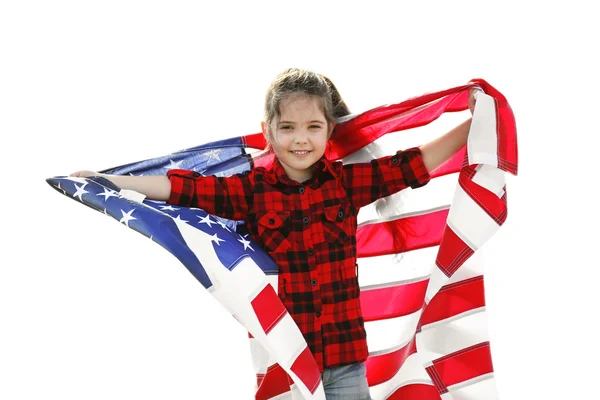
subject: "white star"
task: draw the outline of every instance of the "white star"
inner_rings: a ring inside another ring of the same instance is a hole
[[[211,241],[216,242],[216,244],[220,246],[220,241],[225,241],[225,240],[218,238],[217,234],[216,233],[212,236],[211,237]]]
[[[103,196],[105,197],[105,201],[110,197],[118,197],[115,191],[111,190],[109,190],[106,188],[104,188],[104,193],[98,193],[97,196]]]
[[[183,222],[183,223],[187,223],[188,221],[180,219],[180,215],[178,215],[174,218],[172,218],[176,221]]]
[[[197,216],[202,219],[197,223],[204,223],[208,225],[209,227],[213,227],[212,226],[211,224],[216,223],[210,219],[210,214],[209,216],[208,214],[204,217]]]
[[[241,238],[237,240],[244,245],[244,249],[245,251],[248,247],[249,248],[253,251],[255,250],[250,246],[250,241],[246,240],[245,239],[243,236],[239,235],[240,237]]]
[[[168,170],[175,169],[179,169],[181,164],[182,164],[183,160],[174,162],[173,160],[169,160],[170,162],[171,163],[167,166],[163,168],[165,168]]]
[[[124,224],[129,227],[129,221],[134,220],[136,220],[136,218],[131,216],[131,215],[135,209],[133,209],[126,213],[122,210],[121,211],[123,216],[119,222]]]
[[[75,183],[74,185],[77,190],[75,194],[73,194],[73,197],[78,197],[83,203],[82,196],[82,195],[89,192],[85,190],[84,189],[87,184],[87,182],[84,182],[82,186],[78,187]]]
[[[213,149],[201,155],[209,157],[209,160],[214,158],[215,159],[219,161],[221,161],[219,156],[218,154],[220,151],[220,149]]]
[[[166,210],[170,211],[174,211],[179,210],[179,208],[175,208],[169,205],[170,206],[162,206],[161,209],[162,211]]]
[[[224,230],[225,228],[228,232],[232,232],[231,231],[226,224],[219,220],[217,220],[216,223],[220,225]]]

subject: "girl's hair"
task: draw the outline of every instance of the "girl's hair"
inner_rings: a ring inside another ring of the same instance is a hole
[[[281,103],[286,99],[293,95],[304,94],[316,98],[319,102],[322,110],[329,124],[335,122],[336,119],[350,114],[349,110],[335,86],[329,78],[311,71],[295,68],[289,68],[278,75],[273,81],[268,89],[265,100],[264,115],[266,129],[267,141],[271,142],[274,138],[273,134],[281,116]]]

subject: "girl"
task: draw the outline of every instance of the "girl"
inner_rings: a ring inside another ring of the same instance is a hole
[[[434,141],[365,163],[344,165],[340,162],[331,162],[324,155],[328,141],[334,129],[336,119],[350,113],[331,80],[313,72],[299,69],[288,69],[276,77],[267,91],[262,129],[274,158],[271,168],[256,167],[248,172],[228,177],[203,176],[194,171],[170,170],[166,176],[125,176],[103,175],[118,186],[145,194],[150,199],[167,201],[180,206],[201,208],[212,214],[234,220],[244,220],[250,234],[266,250],[279,266],[279,297],[300,329],[321,371],[327,399],[370,399],[364,363],[368,355],[365,329],[359,299],[359,288],[356,270],[356,244],[357,214],[361,207],[408,187],[417,188],[426,184],[430,178],[429,172],[441,165],[466,144],[471,120],[466,121]],[[77,171],[70,176],[88,177],[100,174],[92,171]],[[470,92],[469,107],[473,111],[474,97]]]

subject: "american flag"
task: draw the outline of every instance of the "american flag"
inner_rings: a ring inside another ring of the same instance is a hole
[[[504,96],[481,78],[464,85],[412,98],[400,103],[382,106],[339,121],[327,151],[329,159],[340,159],[347,163],[364,161],[423,142],[421,137],[410,134],[435,121],[443,114],[467,110],[468,90],[478,85],[485,93],[478,96],[467,146],[432,174],[431,183],[417,190],[408,190],[373,203],[360,211],[357,238],[361,299],[370,354],[366,363],[368,381],[373,399],[497,399],[487,327],[481,247],[496,233],[507,217],[505,173],[517,174],[517,146],[514,116]],[[199,209],[178,207],[146,199],[139,193],[120,189],[104,178],[81,178],[58,176],[46,179],[50,185],[64,195],[116,219],[128,227],[147,236],[173,254],[192,274],[248,331],[257,380],[256,399],[325,399],[318,368],[301,334],[277,296],[278,267],[244,229],[243,223],[212,216]],[[269,155],[257,156],[266,144],[261,134],[252,134],[207,144],[163,156],[102,171],[111,174],[158,175],[175,168],[223,176],[246,171],[254,165],[265,165],[272,161]],[[396,145],[408,137],[405,147]]]

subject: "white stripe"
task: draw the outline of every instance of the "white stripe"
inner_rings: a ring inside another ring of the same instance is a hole
[[[477,99],[473,115],[467,143],[469,164],[484,164],[497,167],[497,150],[497,134],[495,102],[491,96],[481,93]]]
[[[244,257],[232,271],[232,278],[237,280],[237,282],[244,282],[243,288],[247,295],[250,302],[254,300],[254,299],[269,283],[264,273],[250,257]]]
[[[365,322],[365,328],[367,335],[367,343],[370,353],[374,353],[379,351],[402,347],[408,343],[414,335],[422,310],[410,314],[398,317],[374,321]]]
[[[453,173],[433,179],[426,185],[416,190],[407,189],[390,196],[381,199],[361,208],[358,214],[357,219],[359,224],[371,221],[397,219],[407,215],[433,209],[451,204],[454,192],[454,188],[458,178],[458,173]]]
[[[445,284],[451,284],[483,275],[484,271],[484,253],[483,248],[477,251],[461,265],[457,271],[447,280]]]
[[[271,360],[270,356],[268,352],[256,338],[249,338],[250,350],[255,373],[258,374],[266,374],[269,364]],[[273,364],[275,361],[273,358]]]
[[[430,378],[423,366],[420,360],[418,353],[412,353],[405,361],[405,362],[397,373],[389,380],[380,384],[376,385],[370,387],[370,393],[372,398],[376,400],[384,399],[388,398],[391,394],[399,388],[407,385],[416,383],[421,384],[425,384],[433,386]]]
[[[391,282],[412,281],[427,278],[434,267],[434,261],[438,250],[438,246],[428,248],[420,249],[409,252],[396,255],[388,255],[372,257],[362,257],[358,259],[359,271],[359,283],[361,287],[368,286],[384,285]]]
[[[477,167],[474,177],[472,179],[473,182],[493,193],[500,199],[504,194],[505,178],[505,172],[495,167],[487,165],[481,164]]]
[[[425,297],[425,301],[428,305],[430,303],[432,298],[436,295],[443,286],[446,285],[449,279],[444,272],[439,269],[436,265],[431,274]]]
[[[416,344],[423,361],[426,362],[431,362],[454,352],[485,342],[489,340],[486,309],[484,307],[469,311],[447,319],[423,326],[421,331],[416,335]]]
[[[436,266],[431,273],[426,295],[424,301],[428,304],[431,300],[439,291],[443,286],[464,280],[483,275],[484,265],[482,248],[476,252],[459,267],[450,278]]]
[[[499,225],[462,189],[461,185],[457,185],[453,202],[448,217],[447,224],[456,234],[460,238],[470,247],[475,251],[479,248],[499,229]]]
[[[279,322],[269,333],[267,336],[274,352],[273,354],[279,355],[280,364],[287,372],[298,356],[304,349],[306,347],[306,343],[296,324],[287,312]]]

